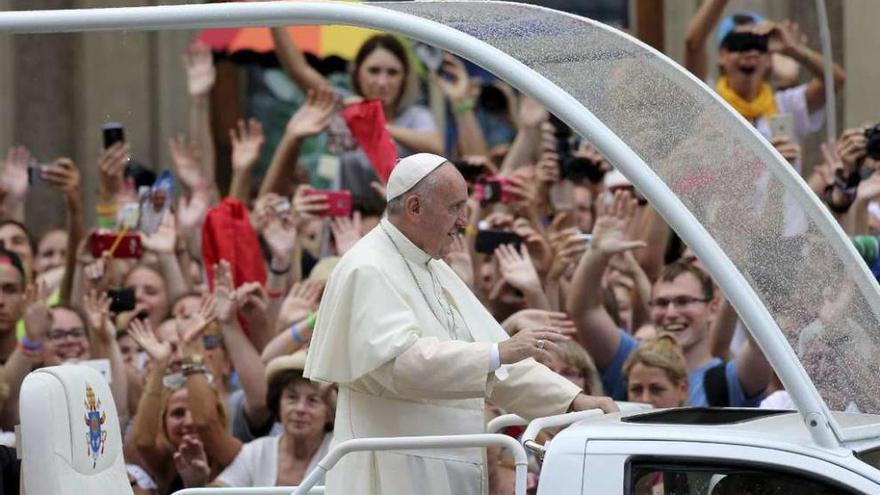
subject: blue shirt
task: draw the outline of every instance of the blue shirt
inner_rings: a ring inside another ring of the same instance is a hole
[[[723,362],[720,358],[714,357],[704,365],[688,373],[689,385],[688,406],[707,406],[708,403],[704,386],[704,376],[709,369],[724,364],[729,406],[734,407],[757,407],[763,396],[763,392],[751,398],[747,397],[738,378],[735,361]],[[621,338],[619,346],[608,366],[601,370],[601,378],[604,389],[614,400],[627,400],[627,384],[623,371],[623,365],[628,357],[639,345],[638,341],[619,328]]]

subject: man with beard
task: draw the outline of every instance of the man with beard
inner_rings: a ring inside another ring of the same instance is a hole
[[[568,339],[552,328],[524,330],[510,338],[454,271],[442,259],[466,224],[467,185],[461,174],[444,157],[421,153],[400,160],[388,180],[386,217],[342,257],[329,279],[320,307],[304,373],[310,379],[339,385],[334,442],[366,437],[469,434],[485,432],[484,408],[486,399],[525,418],[596,408],[609,412],[618,409],[608,398],[591,397],[538,361],[549,363],[560,342]],[[487,494],[485,449],[438,450],[358,453],[347,456],[327,476],[327,493],[463,495]]]
[[[751,338],[734,359],[726,363],[711,354],[709,333],[712,321],[718,314],[721,300],[715,296],[713,283],[707,274],[692,264],[679,261],[665,267],[652,288],[652,298],[649,303],[651,320],[658,332],[671,334],[682,347],[687,362],[689,391],[688,404],[692,406],[756,406],[771,377],[771,367]],[[601,280],[612,257],[631,249],[644,247],[644,243],[627,239],[627,226],[633,217],[636,203],[625,191],[615,193],[614,203],[597,218],[593,233],[592,248],[582,258],[576,270],[567,299],[567,310],[577,327],[581,340],[601,371],[603,385],[611,397],[624,401],[626,394],[626,384],[622,369],[627,357],[639,346],[638,342],[616,325],[602,303]]]

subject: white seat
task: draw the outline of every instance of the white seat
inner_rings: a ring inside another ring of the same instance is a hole
[[[20,402],[22,476],[26,495],[61,495],[65,494],[114,495],[133,493],[127,477],[122,452],[122,442],[118,417],[108,384],[98,371],[75,364],[38,369],[26,377],[21,387]]]

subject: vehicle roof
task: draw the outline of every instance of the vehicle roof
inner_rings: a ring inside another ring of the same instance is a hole
[[[880,437],[849,444],[839,449],[827,449],[815,444],[801,416],[795,411],[789,411],[778,414],[727,424],[691,424],[652,422],[648,423],[626,422],[623,418],[655,413],[657,411],[639,412],[606,415],[576,423],[559,434],[556,438],[576,441],[582,444],[583,440],[640,440],[701,442],[756,446],[809,454],[820,457],[831,456],[839,457],[843,453],[854,450],[859,452],[880,446]],[[880,424],[880,416],[857,413],[833,413],[843,427]]]

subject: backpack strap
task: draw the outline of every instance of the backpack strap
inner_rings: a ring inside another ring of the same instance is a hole
[[[703,384],[708,405],[711,407],[726,407],[730,405],[729,400],[728,387],[726,375],[726,361],[707,370],[704,375]]]

